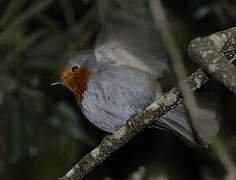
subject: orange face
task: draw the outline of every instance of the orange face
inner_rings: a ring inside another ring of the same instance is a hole
[[[63,81],[63,85],[64,85],[73,92],[76,97],[78,103],[80,104],[82,103],[84,94],[87,89],[87,84],[89,79],[90,73],[86,67],[81,67],[68,65],[62,72],[61,75],[60,79]]]

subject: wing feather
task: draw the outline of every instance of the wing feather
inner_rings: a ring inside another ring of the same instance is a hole
[[[163,44],[158,32],[150,22],[145,22],[140,20],[132,19],[123,19],[121,20],[117,20],[109,21],[104,27],[98,39],[97,45],[95,49],[95,54],[98,61],[105,61],[114,62],[118,64],[126,66],[135,68],[152,75],[157,78],[161,76],[163,72],[168,71],[167,57],[164,49]]]

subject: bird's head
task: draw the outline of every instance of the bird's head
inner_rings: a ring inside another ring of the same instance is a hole
[[[64,68],[63,69],[60,74],[60,79],[58,82],[52,83],[52,85],[56,85],[58,84],[66,86],[67,88],[73,92],[76,98],[78,103],[81,104],[83,100],[84,96],[85,91],[86,93],[87,88],[87,84],[90,78],[91,73],[94,67],[95,57],[94,55],[90,54],[85,54],[81,55],[78,55],[73,58],[70,60],[68,65]]]

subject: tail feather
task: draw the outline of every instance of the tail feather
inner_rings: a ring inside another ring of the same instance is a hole
[[[183,106],[184,105],[179,105],[174,109],[173,109],[166,114],[161,117],[160,119],[155,122],[155,127],[162,129],[170,130],[172,132],[180,136],[185,140],[191,144],[198,145],[202,147],[207,147],[209,143],[211,137],[215,136],[217,133],[219,129],[219,125],[217,119],[216,121],[215,113],[209,110],[204,110],[200,113],[204,112],[204,115],[200,117],[193,121],[193,126],[192,128],[187,118],[185,110]],[[200,110],[196,111],[200,112]]]

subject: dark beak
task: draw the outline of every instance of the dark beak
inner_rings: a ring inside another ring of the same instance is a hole
[[[58,85],[62,85],[63,84],[63,80],[59,80],[59,81],[52,83],[51,82],[51,86]]]

